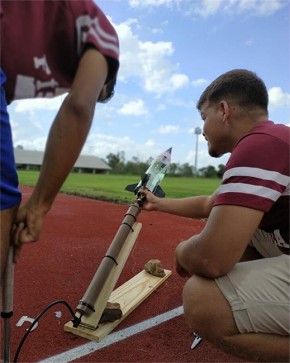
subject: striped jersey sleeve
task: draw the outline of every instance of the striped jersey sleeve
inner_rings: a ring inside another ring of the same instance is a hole
[[[83,53],[89,48],[94,47],[106,58],[108,66],[107,82],[116,80],[119,64],[119,42],[117,33],[110,21],[93,0],[32,1],[1,1],[0,43],[5,46],[5,51],[0,52],[0,64],[7,78],[4,86],[8,103],[14,100],[43,97],[41,98],[54,97],[68,92],[72,85]],[[25,44],[25,53],[23,49],[22,44]]]
[[[249,167],[235,167],[224,172],[223,182],[219,189],[216,204],[235,204],[265,211],[269,211],[273,204],[282,196],[289,196],[289,177],[278,172],[266,170],[261,168]]]
[[[77,51],[80,58],[85,48],[90,44],[97,48],[105,56],[109,59],[109,78],[113,78],[118,70],[119,62],[119,40],[116,31],[101,9],[92,0],[88,1],[68,1],[68,2],[76,16]]]
[[[259,133],[252,133],[243,138],[235,147],[225,168],[222,183],[217,193],[215,205],[238,205],[260,210],[265,212],[269,212],[273,205],[282,198],[289,198],[290,192],[289,161],[289,143],[275,135],[257,132]],[[289,132],[289,128],[285,127],[287,132]]]

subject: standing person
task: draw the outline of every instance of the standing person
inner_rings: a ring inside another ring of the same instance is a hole
[[[1,282],[6,266],[11,228],[14,220],[14,243],[20,247],[22,243],[38,241],[44,219],[63,183],[71,170],[81,151],[91,127],[96,103],[109,100],[113,94],[119,63],[119,43],[116,31],[98,6],[91,0],[65,1],[1,1],[0,9],[1,15],[1,198]],[[11,133],[6,103],[21,99],[41,97],[51,97],[68,92],[52,124],[48,137],[43,163],[38,181],[29,200],[18,208],[21,200],[14,160]]]
[[[205,226],[201,233],[193,236],[179,244],[176,249],[176,270],[182,277],[189,276],[183,291],[183,301],[185,316],[192,330],[200,336],[229,353],[247,360],[270,362],[289,361],[289,322],[290,312],[289,299],[290,295],[289,222],[290,167],[289,156],[290,128],[268,120],[268,94],[265,84],[255,73],[245,70],[232,70],[222,75],[207,87],[199,99],[197,107],[204,122],[203,134],[208,143],[209,154],[215,158],[227,153],[232,153],[225,167],[221,186],[210,196],[202,196],[180,199],[159,199],[145,189],[143,192],[145,196],[144,209],[164,212],[194,218],[208,218]]]

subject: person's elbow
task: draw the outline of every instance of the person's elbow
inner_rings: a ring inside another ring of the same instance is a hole
[[[230,272],[233,267],[233,264],[228,263],[224,262],[222,263],[217,261],[212,258],[200,258],[199,264],[194,269],[194,271],[192,271],[192,274],[196,274],[210,279],[214,279],[225,275],[229,272]]]
[[[64,106],[71,116],[79,121],[90,124],[94,116],[95,108],[95,103],[89,102],[86,98],[82,97],[78,97],[77,95],[71,95],[69,94],[66,98],[64,102]]]

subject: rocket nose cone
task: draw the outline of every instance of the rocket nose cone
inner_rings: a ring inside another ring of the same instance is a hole
[[[171,156],[172,148],[171,146],[170,148],[165,151],[165,152],[170,154]]]

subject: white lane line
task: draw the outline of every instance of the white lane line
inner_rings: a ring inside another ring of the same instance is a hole
[[[56,355],[38,362],[41,363],[67,363],[74,359],[81,358],[96,351],[106,347],[112,344],[119,342],[135,335],[148,329],[152,328],[183,314],[183,307],[181,306],[162,314],[146,320],[132,326],[116,332],[109,335],[105,337],[102,341],[98,343],[93,341],[72,349],[63,353]]]

